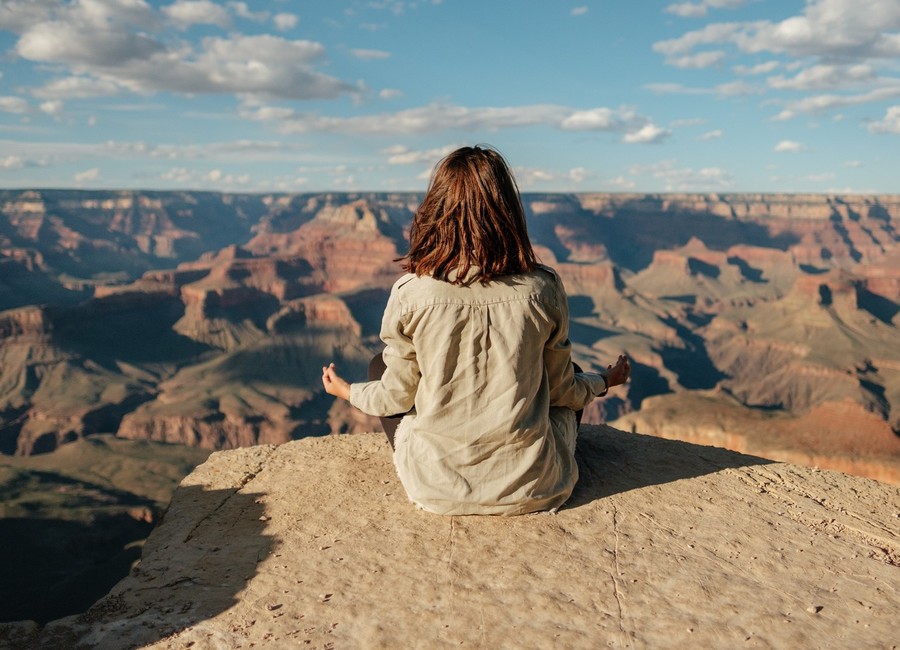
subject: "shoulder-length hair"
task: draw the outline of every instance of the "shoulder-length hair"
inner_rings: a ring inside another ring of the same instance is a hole
[[[440,161],[433,172],[427,192],[413,219],[410,234],[410,248],[402,269],[418,275],[428,274],[437,279],[457,284],[474,280],[485,282],[499,276],[533,271],[538,263],[527,232],[525,215],[515,180],[506,162],[498,151],[488,147],[476,146],[457,149]],[[471,269],[476,273],[471,279],[467,277]]]

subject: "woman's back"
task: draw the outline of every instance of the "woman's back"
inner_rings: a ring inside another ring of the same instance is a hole
[[[573,407],[580,408],[604,387],[601,375],[575,382],[569,359],[565,297],[556,274],[540,266],[533,272],[500,277],[486,283],[453,284],[426,276],[406,275],[395,284],[385,315],[382,337],[387,345],[384,355],[387,367],[383,380],[353,387],[350,402],[365,412],[405,412],[414,402],[414,412],[407,416],[397,431],[395,457],[399,476],[412,500],[428,510],[448,514],[512,514],[556,507],[567,498],[578,476],[573,457],[575,426]],[[554,355],[560,356],[555,368]]]

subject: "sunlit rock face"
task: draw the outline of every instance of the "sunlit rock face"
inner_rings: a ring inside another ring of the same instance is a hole
[[[334,360],[350,379],[363,380],[369,359],[381,349],[377,335],[390,286],[400,274],[409,226],[421,194],[349,194],[235,195],[183,192],[0,191],[0,407],[2,452],[31,454],[98,432],[217,448],[284,442],[301,436],[370,429],[377,424],[323,394],[319,381],[321,365]],[[586,408],[585,422],[613,421],[659,435],[679,434],[740,444],[746,439],[783,454],[815,454],[815,463],[896,468],[900,457],[900,336],[900,198],[895,196],[624,194],[524,194],[529,232],[540,260],[557,268],[569,295],[573,352],[581,367],[600,370],[624,350],[633,360],[633,382]],[[847,434],[846,422],[857,423],[855,434]]]

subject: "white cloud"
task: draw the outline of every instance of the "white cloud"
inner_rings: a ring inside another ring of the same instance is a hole
[[[683,17],[701,17],[707,15],[707,7],[702,3],[697,3],[685,2],[683,3],[677,3],[669,5],[665,9],[666,12]]]
[[[725,56],[725,52],[720,50],[714,51],[705,51],[694,54],[671,58],[668,62],[678,68],[704,68],[721,63]]]
[[[697,138],[702,141],[708,141],[718,139],[723,136],[723,130],[717,129],[702,134]]]
[[[13,96],[0,96],[0,111],[20,114],[29,112],[29,104],[25,99]]]
[[[669,82],[662,82],[660,83],[650,83],[643,86],[646,89],[657,94],[711,94],[714,92],[712,89],[691,87],[679,83]]]
[[[743,96],[755,94],[759,94],[763,91],[758,87],[740,80],[735,81],[723,83],[718,85],[714,88],[715,93],[720,96]]]
[[[582,6],[576,7],[571,10],[570,13],[573,16],[577,16],[584,15],[588,12],[589,8],[583,4]]]
[[[516,167],[514,173],[518,184],[524,187],[530,187],[543,182],[552,182],[556,177],[552,172],[538,168]]]
[[[836,108],[851,106],[889,99],[900,96],[900,84],[896,85],[886,86],[863,93],[855,94],[828,94],[816,95],[787,103],[785,108],[773,119],[781,121],[794,118],[799,114],[813,114]]]
[[[608,183],[610,186],[619,190],[629,190],[633,189],[636,185],[635,181],[620,175],[620,176],[611,179]]]
[[[688,2],[676,3],[666,6],[665,11],[681,17],[701,17],[706,16],[710,8],[735,8],[743,4],[747,0],[702,0],[699,2]]]
[[[386,100],[401,97],[405,94],[403,92],[397,89],[382,89],[379,93],[379,97]]]
[[[190,94],[253,94],[268,98],[305,99],[330,99],[360,92],[359,86],[316,71],[313,66],[324,54],[324,46],[308,40],[289,40],[266,34],[247,36],[235,33],[227,37],[208,37],[194,44],[181,39],[158,39],[153,35],[160,25],[159,15],[143,0],[77,0],[70,5],[60,5],[47,14],[51,19],[23,25],[21,36],[15,46],[17,55],[31,61],[53,64],[70,70],[73,76],[55,80],[33,92],[47,99],[110,93],[124,89],[137,93],[172,92]],[[197,21],[225,25],[221,7],[205,0],[182,0],[164,8],[170,16],[185,26]],[[245,3],[229,3],[229,7],[240,14],[258,17],[262,14],[247,13]]]
[[[286,31],[295,27],[299,23],[299,18],[295,14],[287,13],[277,13],[273,18],[273,22],[276,28],[281,31]]]
[[[0,8],[0,29],[20,33],[31,26],[49,18],[52,14],[52,10],[58,6],[58,0],[5,0]]]
[[[60,114],[64,107],[64,103],[59,100],[50,100],[40,103],[39,109],[46,114],[55,116]]]
[[[74,180],[78,183],[82,183],[86,181],[93,181],[99,179],[100,176],[100,172],[98,168],[93,168],[74,174]]]
[[[349,52],[355,57],[362,60],[378,60],[390,58],[391,54],[386,51],[370,49],[353,49]]]
[[[836,174],[832,172],[821,172],[823,173],[811,174],[807,175],[804,179],[810,181],[819,183],[829,181],[835,178]]]
[[[650,119],[637,113],[629,107],[576,110],[557,105],[543,104],[503,107],[467,107],[444,104],[435,104],[388,113],[348,117],[325,116],[311,113],[302,113],[287,107],[254,106],[248,103],[240,108],[240,115],[246,119],[271,123],[283,133],[334,132],[348,134],[388,135],[396,134],[433,133],[456,130],[473,131],[481,130],[488,131],[542,125],[569,131],[602,131],[622,134],[627,142],[657,142],[670,135],[669,131],[653,124]]]
[[[630,133],[626,133],[623,138],[626,143],[659,143],[663,141],[671,135],[671,131],[653,124],[646,124],[638,130]]]
[[[773,60],[751,66],[737,65],[733,67],[733,71],[738,74],[745,75],[753,75],[768,74],[778,68],[781,64],[777,61]]]
[[[817,90],[838,88],[874,80],[877,76],[872,66],[865,64],[848,65],[820,64],[802,70],[792,78],[787,78],[781,75],[768,78],[767,82],[770,87],[782,90]]]
[[[407,147],[402,145],[396,145],[381,151],[388,155],[387,163],[395,165],[402,164],[425,163],[432,165],[456,149],[459,145],[448,145],[443,147],[419,151],[411,150]]]
[[[892,30],[900,29],[900,4],[894,0],[808,0],[802,14],[777,22],[766,20],[738,23],[714,23],[676,38],[658,42],[652,47],[666,56],[669,63],[674,56],[685,56],[700,45],[729,43],[746,53],[768,52],[799,57],[809,56],[860,62],[872,58],[890,59],[900,56],[900,38]]]
[[[666,56],[667,62],[675,58],[688,55],[697,47],[701,45],[728,43],[742,28],[741,23],[718,23],[708,25],[701,29],[688,32],[680,37],[657,42],[653,44],[652,49]]]
[[[888,108],[883,119],[869,124],[868,129],[871,133],[889,133],[900,134],[900,106],[896,105]]]
[[[228,8],[237,16],[241,18],[258,22],[264,22],[268,17],[270,13],[266,11],[252,12],[246,2],[228,2]]]
[[[843,163],[843,166],[849,168],[861,168],[865,165],[861,161],[855,160],[850,160]]]
[[[698,169],[678,167],[676,161],[667,160],[648,165],[634,165],[629,170],[629,174],[636,177],[649,176],[663,182],[665,191],[691,191],[718,190],[730,187],[733,182],[732,175],[727,171],[718,167],[709,167]]]
[[[231,24],[231,19],[225,8],[209,0],[178,0],[174,3],[162,8],[162,12],[181,29],[185,29],[195,24],[204,24],[215,25],[222,28],[228,28]]]
[[[52,99],[62,99],[81,98],[114,95],[124,90],[121,85],[106,79],[102,79],[79,76],[73,76],[54,80],[41,87],[32,91],[33,95],[39,98]]]
[[[690,87],[679,83],[655,83],[645,84],[644,88],[658,94],[712,95],[723,97],[758,94],[762,91],[757,87],[737,79],[736,81],[723,83],[711,88]]]
[[[20,157],[15,155],[10,155],[4,158],[0,158],[0,170],[11,170],[23,168],[26,164],[24,160]]]
[[[582,167],[576,167],[569,170],[566,175],[569,180],[576,184],[581,184],[592,175],[586,168]]]
[[[197,186],[211,184],[221,189],[241,187],[249,185],[252,177],[248,174],[235,175],[226,173],[219,169],[214,169],[207,171],[194,170],[183,167],[174,167],[159,175],[160,180],[168,181],[182,185]]]
[[[784,152],[795,153],[807,151],[807,148],[802,144],[796,141],[790,140],[782,140],[777,143],[773,149],[776,152]]]

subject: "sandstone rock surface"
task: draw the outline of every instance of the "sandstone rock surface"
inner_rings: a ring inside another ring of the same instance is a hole
[[[395,476],[386,442],[377,434],[316,438],[216,453],[182,482],[163,521],[147,541],[140,565],[85,615],[54,622],[41,631],[22,624],[0,631],[0,642],[29,647],[164,648],[313,647],[317,648],[484,647],[498,648],[723,647],[889,648],[897,645],[896,611],[900,611],[900,489],[875,481],[765,460],[720,449],[626,433],[604,426],[583,426],[578,449],[581,478],[570,502],[556,515],[543,513],[513,518],[436,516],[414,509]]]

